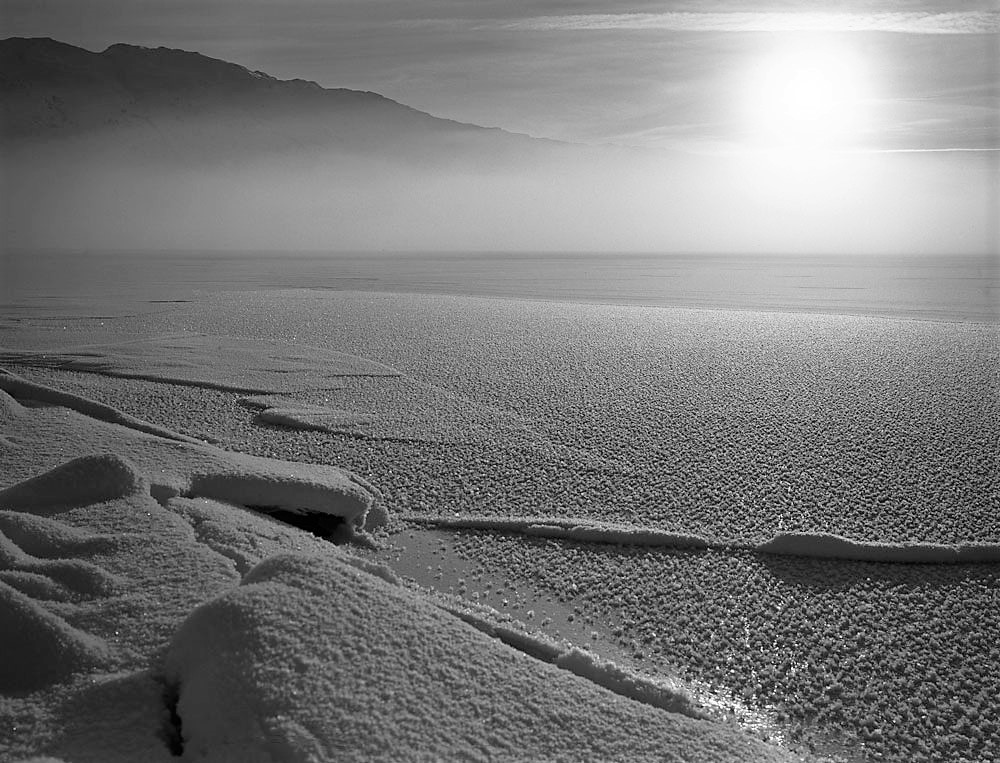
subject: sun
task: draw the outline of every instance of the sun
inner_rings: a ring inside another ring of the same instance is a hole
[[[801,44],[774,51],[749,69],[743,88],[745,118],[752,142],[760,147],[794,149],[839,147],[855,143],[860,137],[866,121],[866,106],[869,101],[869,80],[862,62],[855,52],[846,47],[833,45]]]

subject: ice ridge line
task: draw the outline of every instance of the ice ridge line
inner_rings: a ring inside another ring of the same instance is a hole
[[[577,519],[534,517],[491,517],[443,518],[404,516],[399,519],[434,528],[445,529],[484,529],[557,539],[610,544],[702,550],[744,550],[763,554],[836,560],[890,563],[1000,563],[1000,543],[974,542],[947,544],[917,541],[895,542],[861,541],[825,532],[782,532],[761,543],[713,539],[694,534],[675,533],[652,528],[588,522]]]

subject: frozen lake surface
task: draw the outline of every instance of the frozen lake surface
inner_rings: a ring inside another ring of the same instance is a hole
[[[0,363],[30,380],[91,398],[131,416],[250,455],[346,467],[378,488],[394,520],[532,519],[543,531],[406,528],[383,558],[406,560],[407,532],[432,534],[441,562],[407,567],[423,583],[511,614],[543,632],[585,640],[599,654],[655,675],[679,676],[729,703],[745,722],[851,760],[873,753],[894,760],[986,759],[1000,755],[998,717],[1000,565],[994,564],[892,564],[755,553],[752,548],[784,532],[833,533],[867,544],[1000,544],[1000,345],[996,261],[980,258],[715,258],[597,255],[154,255],[4,255]],[[563,538],[551,528],[575,520],[708,538],[711,549],[626,547]]]
[[[707,307],[753,310],[788,310],[842,314],[865,314],[944,320],[997,322],[1000,299],[1000,263],[996,257],[950,255],[934,256],[851,256],[649,255],[601,253],[464,254],[460,253],[51,252],[46,254],[13,252],[1,255],[0,303],[7,314],[37,306],[39,299],[54,310],[77,311],[81,297],[101,295],[123,299],[183,299],[190,289],[226,290],[300,288],[464,295],[640,305]]]

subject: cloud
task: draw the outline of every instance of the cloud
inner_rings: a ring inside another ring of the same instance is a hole
[[[672,31],[735,32],[891,32],[917,34],[1000,34],[1000,12],[972,11],[942,13],[910,12],[853,13],[849,12],[688,12],[556,15],[531,17],[511,21],[475,22],[473,27],[480,30],[499,29],[518,31],[667,30]]]
[[[968,153],[988,155],[994,153],[1000,153],[1000,148],[993,148],[945,147],[943,148],[915,148],[893,149],[882,149],[860,150],[849,151],[844,153]]]
[[[739,139],[744,74],[782,43],[810,45],[827,32],[854,32],[836,40],[864,58],[873,95],[868,143],[886,148],[989,147],[999,145],[996,53],[1000,40],[1000,15],[980,0],[763,0],[763,5],[720,0],[503,0],[408,2],[400,0],[146,0],[140,4],[115,0],[63,0],[0,0],[7,34],[52,36],[97,51],[116,41],[195,50],[282,78],[305,78],[326,86],[370,90],[439,116],[569,141],[618,143],[700,150],[704,145]]]

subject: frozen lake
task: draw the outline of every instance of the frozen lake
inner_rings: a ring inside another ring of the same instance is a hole
[[[682,676],[778,737],[854,760],[874,753],[891,760],[987,759],[996,754],[1000,660],[995,641],[1000,570],[996,564],[892,564],[755,553],[754,546],[787,532],[835,533],[861,543],[999,544],[1000,343],[995,306],[997,264],[971,258],[701,258],[594,255],[152,255],[66,254],[5,256],[0,337],[0,364],[34,382],[50,385],[232,451],[351,469],[380,490],[391,517],[423,520],[533,517],[538,522],[612,522],[643,530],[704,536],[711,549],[619,547],[487,528],[431,530],[431,540],[394,536],[423,583],[511,614],[543,632],[586,642],[601,656],[656,676]],[[412,550],[425,540],[438,562]],[[382,559],[407,558],[391,544]],[[25,477],[37,464],[19,457]]]
[[[995,257],[961,256],[792,256],[654,255],[583,253],[468,254],[456,253],[389,253],[47,252],[0,254],[0,308],[9,316],[36,309],[40,303],[65,314],[87,313],[80,301],[87,296],[108,297],[133,304],[144,299],[183,299],[192,289],[229,290],[304,288],[463,295],[640,305],[704,307],[752,310],[780,310],[922,318],[932,320],[998,322],[1000,298],[1000,261]]]

